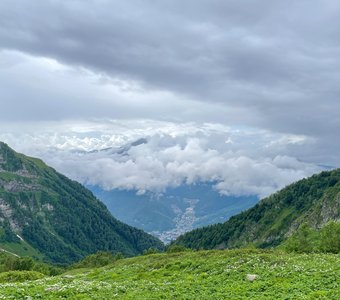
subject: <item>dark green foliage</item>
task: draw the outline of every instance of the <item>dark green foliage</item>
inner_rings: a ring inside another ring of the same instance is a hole
[[[81,268],[89,268],[102,267],[112,263],[120,259],[124,258],[123,254],[121,253],[116,253],[114,256],[111,252],[107,252],[101,251],[100,252],[90,255],[84,258],[80,261],[76,263],[71,266],[72,269]]]
[[[9,271],[10,270],[32,270],[34,265],[34,261],[33,259],[28,257],[22,258],[11,257],[6,260],[4,266],[5,270]]]
[[[329,253],[340,253],[340,222],[334,222],[332,221],[327,224],[320,230],[313,229],[306,224],[302,224],[298,230],[283,244],[283,249],[291,252],[304,253],[318,252]]]
[[[177,239],[174,244],[182,245],[186,247],[197,249],[204,249],[246,247],[250,244],[262,248],[279,246],[288,237],[290,232],[294,232],[298,228],[300,224],[306,223],[314,228],[320,227],[328,221],[340,219],[340,169],[321,173],[313,176],[307,179],[303,179],[264,199],[252,208],[238,215],[231,217],[227,222],[197,229],[185,234]]]
[[[0,164],[0,168],[7,171],[14,172],[20,170],[22,167],[22,162],[19,156],[17,156],[15,152],[6,144],[0,142],[0,153],[1,157]]]
[[[150,248],[148,249],[143,252],[143,255],[148,255],[160,253],[161,252],[157,249],[153,248]]]
[[[300,253],[308,253],[315,252],[318,247],[318,236],[316,231],[311,228],[305,223],[299,227],[299,228],[285,243],[285,249],[289,251],[292,251]]]
[[[40,160],[24,156],[16,153],[4,144],[0,143],[0,150],[2,170],[0,172],[0,202],[7,208],[6,213],[0,212],[0,217],[4,220],[0,225],[0,244],[12,243],[23,244],[16,234],[20,235],[26,242],[40,253],[47,262],[60,263],[72,263],[92,253],[99,251],[108,251],[114,253],[122,253],[127,256],[139,254],[151,247],[162,249],[163,245],[158,239],[142,231],[125,224],[112,217],[106,206],[94,197],[92,193],[80,184],[65,177],[46,165]]]
[[[330,222],[319,231],[320,239],[319,248],[321,252],[334,253],[340,253],[340,222]]]
[[[3,222],[0,222],[0,243],[3,242],[18,242],[19,240],[19,239],[13,232],[10,227],[8,220],[4,220]]]
[[[15,271],[34,271],[50,276],[61,274],[64,270],[64,269],[55,265],[51,265],[37,261],[29,257],[17,257],[0,251],[0,273],[4,272]]]

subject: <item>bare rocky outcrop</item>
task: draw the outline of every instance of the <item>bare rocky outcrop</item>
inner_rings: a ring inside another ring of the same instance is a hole
[[[330,221],[334,221],[339,222],[340,220],[340,192],[334,198],[329,196],[323,199],[323,201],[316,207],[313,206],[310,211],[307,215],[309,216],[308,220],[303,218],[299,219],[292,223],[289,229],[285,235],[286,238],[292,235],[299,227],[302,223],[306,222],[312,227],[316,229],[320,229]]]
[[[21,176],[21,177],[30,178],[37,178],[37,176],[32,174],[24,167],[22,168],[24,169],[21,169],[15,172],[15,174]]]
[[[338,193],[335,198],[334,203],[332,203],[329,205],[327,205],[327,202],[324,202],[321,208],[320,214],[321,218],[321,221],[323,225],[327,223],[332,220],[339,221],[340,221],[340,193]]]
[[[13,181],[5,182],[4,182],[1,184],[4,190],[8,192],[16,192],[31,191],[35,191],[40,189],[39,185],[33,184],[27,184],[23,182],[16,180],[11,180]]]
[[[0,221],[2,221],[7,220],[9,223],[12,230],[16,232],[20,231],[21,229],[18,223],[17,224],[17,220],[15,220],[13,216],[14,212],[13,209],[10,204],[6,203],[4,199],[0,198]]]
[[[45,203],[47,204],[43,204],[42,207],[42,208],[47,210],[48,211],[53,211],[54,209],[53,205],[49,203]]]
[[[13,211],[10,205],[3,200],[5,199],[0,198],[0,212],[3,217],[7,218],[11,218],[13,213]]]

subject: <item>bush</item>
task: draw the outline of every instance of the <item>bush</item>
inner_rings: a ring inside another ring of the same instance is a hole
[[[340,253],[340,222],[337,222],[331,221],[320,230],[320,249],[322,252],[335,253]]]
[[[159,253],[161,252],[157,249],[155,248],[150,248],[146,250],[144,250],[143,255],[149,255]]]
[[[34,265],[34,261],[33,259],[29,257],[25,257],[21,258],[11,257],[5,263],[4,267],[6,271],[15,270],[19,270],[23,271],[25,270],[27,271],[32,270],[32,269]]]
[[[284,243],[283,248],[289,252],[306,253],[316,252],[329,253],[340,253],[340,222],[331,221],[327,224],[320,230],[315,230],[311,228],[306,224],[301,225],[297,231]]]
[[[40,279],[44,277],[45,275],[41,273],[33,271],[10,271],[8,272],[0,273],[0,283],[13,282],[19,282],[30,281]]]
[[[89,268],[100,267],[105,266],[118,260],[124,258],[123,254],[122,253],[118,253],[114,255],[110,252],[101,251],[94,254],[88,256],[71,266],[71,268]]]
[[[42,273],[49,276],[53,276],[61,274],[66,269],[53,265],[47,264],[42,262],[36,261],[29,257],[16,257],[9,255],[1,253],[0,260],[0,272],[17,271],[35,271],[39,273]]]
[[[318,237],[316,231],[312,229],[306,224],[302,224],[299,228],[287,241],[285,247],[286,245],[286,250],[293,252],[304,253],[308,253],[317,251]]]

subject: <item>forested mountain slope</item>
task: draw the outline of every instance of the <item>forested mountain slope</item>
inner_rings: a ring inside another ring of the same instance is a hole
[[[258,247],[268,247],[277,246],[289,237],[303,222],[314,228],[320,228],[325,224],[331,220],[340,221],[340,168],[332,171],[326,171],[306,179],[301,180],[262,200],[252,208],[248,210],[230,218],[227,222],[197,229],[180,236],[174,243],[188,247],[197,249],[230,248],[241,247],[252,244]]]
[[[163,244],[157,239],[142,231],[127,225],[115,219],[101,202],[95,198],[91,192],[78,183],[69,179],[46,165],[39,159],[31,158],[15,152],[5,144],[0,141],[0,248],[21,255],[34,256],[51,262],[66,263],[75,261],[86,255],[101,250],[106,250],[114,252],[121,252],[126,255],[133,255],[138,254],[151,247],[162,248]]]

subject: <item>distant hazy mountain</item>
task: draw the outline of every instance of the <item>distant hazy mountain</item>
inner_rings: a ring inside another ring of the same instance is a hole
[[[169,242],[185,232],[189,231],[195,228],[210,224],[224,222],[232,216],[252,206],[258,201],[257,197],[232,197],[222,196],[213,189],[213,184],[198,184],[194,185],[184,185],[180,187],[167,189],[165,193],[156,195],[152,193],[147,193],[143,195],[136,195],[136,191],[117,190],[105,191],[96,186],[90,186],[89,188],[98,198],[104,202],[113,215],[120,220],[128,224],[144,230],[158,237],[165,242]]]
[[[83,151],[79,150],[74,151],[75,153],[86,154],[84,155],[89,154],[102,153],[108,155],[116,154],[124,156],[129,154],[128,153],[128,152],[131,148],[139,146],[145,144],[147,144],[148,140],[145,138],[141,138],[136,140],[125,144],[125,145],[118,147],[110,147],[98,150],[87,151]]]
[[[315,228],[320,228],[331,220],[340,221],[340,168],[332,171],[323,172],[306,179],[301,180],[264,199],[252,208],[231,218],[226,222],[222,224],[218,224],[194,230],[183,235],[178,238],[174,243],[188,247],[198,249],[203,248],[207,249],[240,247],[252,244],[258,247],[266,247],[278,245],[288,238],[302,223],[306,223]]]
[[[138,254],[151,247],[162,248],[162,243],[154,237],[140,230],[127,225],[115,219],[101,202],[95,198],[91,192],[78,183],[67,178],[46,165],[41,160],[25,156],[14,151],[5,144],[0,141],[0,250],[6,250],[15,254],[33,256],[53,262],[65,263],[74,261],[84,256],[99,250],[106,250],[114,252],[121,252],[127,255],[133,255]]]

